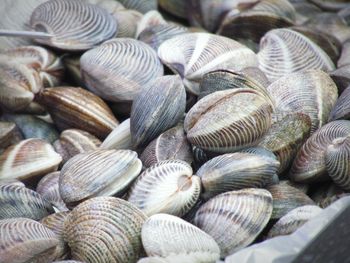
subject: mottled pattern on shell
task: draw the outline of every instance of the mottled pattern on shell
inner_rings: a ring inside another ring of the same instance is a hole
[[[346,89],[345,89],[339,97],[334,107],[331,112],[329,117],[329,121],[344,119],[350,120],[350,103],[349,105],[350,97],[350,86]]]
[[[123,149],[131,149],[132,147],[131,137],[130,126],[130,118],[128,118],[115,128],[105,139],[100,146],[101,149],[114,149],[118,150]]]

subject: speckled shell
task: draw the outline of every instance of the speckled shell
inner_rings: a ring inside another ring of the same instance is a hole
[[[131,135],[130,128],[130,118],[128,118],[115,128],[105,139],[100,146],[101,149],[117,149],[115,150],[124,149],[132,149]]]
[[[346,89],[345,89],[339,97],[336,103],[331,112],[329,117],[329,121],[344,119],[349,120],[350,118],[350,106],[349,102],[350,100],[350,86]]]
[[[253,242],[269,221],[272,211],[272,196],[267,190],[261,189],[254,189],[250,188],[237,191],[226,192],[211,199],[199,208],[194,219],[194,224],[213,237],[219,246],[221,251],[221,257],[223,258],[248,245]]]
[[[126,8],[136,10],[142,13],[146,13],[149,11],[158,9],[157,8],[157,0],[146,0],[148,1],[140,0],[119,0],[119,2],[123,4]]]

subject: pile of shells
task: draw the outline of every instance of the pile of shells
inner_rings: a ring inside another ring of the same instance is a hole
[[[350,2],[334,0],[118,0],[2,0],[0,11],[0,263],[50,262],[103,263],[115,262],[166,263],[212,263],[222,260],[248,246],[273,238],[293,233],[334,201],[350,194]]]

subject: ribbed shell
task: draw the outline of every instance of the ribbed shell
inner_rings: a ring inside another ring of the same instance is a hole
[[[101,149],[117,149],[115,150],[124,149],[131,149],[132,147],[131,137],[130,126],[130,118],[128,118],[115,128],[105,139],[100,146]]]
[[[297,154],[290,171],[289,176],[293,181],[303,183],[317,182],[318,181],[327,180],[326,170],[325,155],[326,150],[328,145],[332,143],[333,140],[337,138],[349,136],[350,134],[350,121],[342,120],[331,122],[325,125],[315,132],[304,144]]]
[[[0,121],[0,150],[5,148],[11,144],[11,140],[15,137],[16,131],[16,124],[12,122],[2,121]]]
[[[110,197],[97,197],[86,201],[74,208],[65,222],[65,229],[64,236],[71,249],[72,259],[79,260],[89,263],[104,263],[114,262],[119,263],[136,262],[139,257],[142,246],[141,239],[141,228],[147,217],[138,209],[130,203],[118,198]]]
[[[53,37],[49,39],[35,39],[39,43],[66,50],[87,50],[104,41],[111,38],[116,34],[117,28],[116,20],[104,9],[83,1],[57,0],[50,0],[36,7],[31,16],[30,21],[30,25],[34,30],[47,32],[53,35]]]
[[[272,82],[290,73],[312,69],[320,69],[326,71],[330,71],[335,69],[335,66],[329,57],[322,49],[309,39],[303,35],[290,29],[276,29],[268,32],[260,41],[260,50],[258,54],[259,67],[266,75],[271,82]]]
[[[158,0],[158,3],[161,8],[171,14],[181,18],[185,18],[186,19],[188,15],[187,10],[188,0]]]
[[[163,75],[163,67],[154,50],[149,46],[143,42],[127,38],[118,38],[106,42],[96,48],[90,50],[83,54],[81,58],[81,72],[84,82],[91,91],[97,94],[106,100],[115,102],[122,101],[126,101],[131,102],[140,91],[142,87],[146,86],[156,78]]]
[[[0,219],[12,218],[16,218],[20,217],[29,218],[35,220],[39,220],[44,217],[54,212],[53,208],[49,202],[44,199],[41,195],[29,189],[22,186],[14,185],[0,185]]]
[[[116,36],[116,37],[121,38],[125,37],[134,38],[136,33],[138,23],[139,23],[143,15],[139,12],[135,10],[126,9],[122,9],[114,13],[114,17],[117,21],[118,25],[118,32]]]
[[[147,169],[139,176],[130,189],[128,196],[128,201],[132,203],[146,214],[151,215],[158,213],[166,213],[175,215],[180,217],[187,213],[196,203],[200,194],[200,179],[198,176],[192,175],[192,168],[188,163],[178,160],[167,160],[156,164]]]
[[[188,139],[192,144],[205,150],[222,153],[236,151],[243,148],[257,144],[270,127],[271,123],[271,115],[274,107],[269,103],[265,97],[255,91],[246,89],[230,89],[232,90],[217,91],[203,98],[195,104],[187,114],[185,119],[184,126]]]
[[[0,156],[0,179],[15,178],[21,180],[25,180],[36,179],[48,173],[56,170],[62,159],[60,155],[56,153],[51,145],[45,141],[40,139],[27,139],[7,148]]]
[[[141,32],[147,28],[152,28],[150,27],[156,26],[162,24],[168,24],[168,23],[163,17],[161,13],[156,10],[152,10],[143,15],[143,16],[137,26],[136,37],[137,39]]]
[[[331,77],[336,84],[340,93],[342,93],[350,84],[350,64],[345,66],[344,66],[337,69],[329,73]]]
[[[25,184],[22,182],[16,179],[4,179],[0,180],[0,186],[7,185],[14,185],[22,187],[25,187]]]
[[[134,9],[142,13],[146,13],[149,11],[158,9],[157,8],[157,0],[119,0],[119,2],[123,4],[126,8],[130,9]]]
[[[156,214],[147,219],[142,227],[142,240],[143,246],[148,256],[158,256],[163,258],[181,256],[192,262],[214,262],[220,258],[220,251],[219,247],[213,238],[195,226],[175,216],[164,214]]]
[[[136,96],[132,106],[130,117],[130,126],[132,142],[135,147],[145,146],[158,136],[163,132],[177,124],[184,116],[186,104],[186,92],[180,77],[176,76],[164,76],[156,79],[143,88],[141,92]]]
[[[158,50],[158,55],[164,64],[177,73],[184,79],[184,83],[188,91],[198,96],[199,92],[199,82],[204,74],[217,69],[238,71],[247,67],[253,67],[257,65],[257,57],[253,51],[241,44],[229,38],[207,33],[187,33],[172,38],[162,43]]]
[[[211,199],[199,208],[194,219],[194,224],[213,237],[219,246],[221,251],[221,257],[223,258],[248,245],[253,242],[269,221],[272,211],[272,196],[267,190],[261,189],[254,189],[250,188],[237,191],[226,192]]]
[[[205,163],[196,173],[201,179],[204,193],[203,194],[204,199],[208,199],[218,194],[234,190],[238,190],[246,188],[263,188],[269,183],[270,183],[274,175],[277,171],[279,167],[279,163],[276,159],[251,153],[233,153],[231,154],[224,154],[214,158]]]
[[[59,241],[56,235],[49,229],[40,223],[30,219],[22,218],[15,218],[9,219],[0,220],[0,231],[1,235],[0,242],[0,257],[2,263],[19,263],[23,262],[40,263],[51,263],[54,259],[55,251]]]
[[[329,117],[329,121],[344,119],[350,120],[350,103],[349,105],[350,97],[350,86],[346,89],[345,89],[339,97],[334,107],[331,112]]]

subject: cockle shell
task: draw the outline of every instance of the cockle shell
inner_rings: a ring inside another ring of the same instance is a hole
[[[130,126],[130,118],[128,118],[115,128],[105,139],[100,146],[101,149],[113,149],[117,150],[122,149],[131,149],[132,147],[131,137]]]
[[[158,9],[157,8],[157,0],[146,0],[148,1],[140,0],[119,0],[119,2],[123,4],[126,8],[136,10],[142,13],[146,13],[149,11]]]
[[[249,67],[242,69],[239,73],[246,77],[247,78],[253,79],[261,85],[266,88],[270,85],[270,82],[264,73],[257,67]]]
[[[186,162],[178,160],[166,160],[158,163],[145,170],[136,180],[133,185],[132,185],[128,194],[128,201],[132,203],[146,214],[151,215],[158,213],[166,213],[178,216],[182,216],[190,210],[196,203],[200,194],[200,178],[192,174],[193,172],[191,166]]]
[[[161,8],[171,14],[181,18],[187,18],[188,8],[187,9],[188,4],[188,0],[158,0],[158,3]]]
[[[253,242],[269,221],[272,211],[272,196],[267,190],[261,189],[248,188],[243,190],[227,192],[219,195],[211,199],[200,207],[195,216],[194,220],[194,224],[208,234],[212,236],[219,246],[221,251],[221,257],[223,258],[248,245]]]
[[[350,97],[350,86],[346,89],[345,89],[339,97],[334,107],[331,112],[329,117],[329,121],[331,121],[343,119],[350,119],[350,103],[349,105]]]
[[[148,256],[152,257],[157,256],[167,259],[169,257],[177,257],[180,259],[182,256],[188,262],[209,262],[207,263],[216,262],[220,256],[220,251],[219,247],[213,238],[195,226],[175,216],[164,214],[156,214],[146,220],[142,227],[142,243]]]

